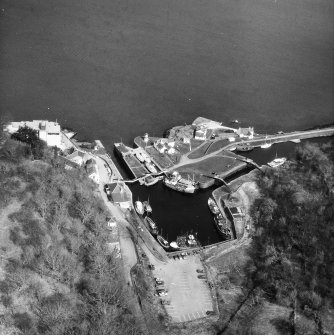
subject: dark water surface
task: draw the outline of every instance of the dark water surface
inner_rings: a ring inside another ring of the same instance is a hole
[[[192,122],[199,115],[228,123],[232,119],[240,119],[245,126],[254,125],[257,132],[269,133],[280,130],[288,131],[333,122],[334,60],[334,2],[330,0],[143,0],[139,1],[131,0],[0,0],[0,113],[10,115],[13,120],[56,119],[64,126],[70,126],[86,139],[100,139],[111,153],[114,141],[122,141],[131,145],[135,136],[148,132],[152,135],[161,136],[164,130],[175,125]],[[155,213],[161,213],[157,219],[171,239],[177,226],[182,230],[197,226],[202,241],[209,235],[212,243],[218,238],[208,220],[206,191],[189,198],[158,185],[150,189],[134,187],[134,191],[150,197]],[[269,152],[274,159],[275,149],[271,148]]]

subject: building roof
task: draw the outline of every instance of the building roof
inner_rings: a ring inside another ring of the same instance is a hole
[[[65,157],[61,156],[58,156],[59,162],[60,160],[63,164],[64,162],[64,165],[72,168],[77,168],[80,166],[74,162],[70,160]]]
[[[75,150],[74,152],[67,156],[67,158],[72,159],[76,157],[80,157],[83,158],[86,154],[86,153],[81,151]]]
[[[113,202],[125,202],[129,201],[127,194],[123,188],[119,183],[112,183],[108,185],[111,193],[111,195]]]
[[[97,173],[95,166],[96,165],[94,165],[86,167],[86,172],[87,170],[88,175],[93,175],[91,174]]]

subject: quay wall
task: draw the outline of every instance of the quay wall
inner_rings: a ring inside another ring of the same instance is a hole
[[[219,177],[223,178],[223,179],[228,177],[232,175],[245,169],[248,165],[247,163],[242,162],[237,166],[230,169],[220,174]],[[207,178],[207,180],[199,182],[199,188],[201,189],[205,189],[210,187],[219,182],[219,180],[215,178]]]

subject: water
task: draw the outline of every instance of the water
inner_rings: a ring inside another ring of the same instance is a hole
[[[109,152],[113,153],[113,143],[121,140],[131,146],[133,138],[146,132],[160,137],[164,130],[173,126],[191,122],[200,115],[228,124],[231,119],[239,119],[245,126],[254,125],[256,132],[271,133],[280,130],[287,131],[308,128],[314,125],[333,122],[334,90],[334,24],[334,2],[330,0],[242,0],[238,1],[226,0],[143,0],[139,2],[134,0],[80,0],[38,1],[0,0],[0,77],[0,114],[7,114],[14,120],[44,119],[55,120],[78,131],[81,138],[102,140]],[[206,204],[207,191],[188,197],[158,185],[150,189],[134,187],[134,192],[144,198],[150,196],[157,219],[170,239],[174,238],[176,227],[185,230],[197,226],[202,242],[209,236],[212,243],[217,239]],[[269,159],[255,151],[246,155],[255,155],[260,163],[275,158],[276,147],[267,150]],[[279,151],[278,156],[285,154]]]

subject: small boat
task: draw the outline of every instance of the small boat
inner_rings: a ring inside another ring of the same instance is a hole
[[[156,223],[149,217],[146,217],[145,219],[148,224],[150,230],[153,235],[157,235],[158,231]]]
[[[237,144],[236,147],[236,151],[243,152],[245,152],[253,150],[254,148],[253,146],[246,144]]]
[[[234,120],[232,120],[231,123],[238,124],[240,122],[236,119]]]
[[[187,243],[190,247],[194,247],[198,245],[198,244],[194,236],[195,235],[190,234],[189,236],[188,234],[188,238]]]
[[[145,184],[145,186],[151,186],[155,184],[164,178],[162,177],[164,176],[151,177],[153,176],[149,175],[148,176],[144,178],[143,184]]]
[[[148,170],[152,173],[156,173],[158,172],[155,166],[154,165],[154,164],[147,162],[145,162],[145,165]]]
[[[216,204],[216,203],[210,196],[208,200],[208,205],[210,209],[213,214],[217,214],[221,212],[220,211],[217,205]]]
[[[138,160],[143,163],[145,160],[145,159],[141,153],[142,152],[137,151],[136,153],[135,151],[135,155]]]
[[[170,243],[170,247],[175,250],[179,250],[180,248],[178,244],[176,244],[178,243],[174,241]]]
[[[162,247],[167,250],[170,249],[170,246],[167,240],[162,237],[163,236],[159,235],[157,236],[157,240]]]
[[[273,161],[269,162],[268,163],[269,166],[273,168],[275,168],[282,165],[286,162],[287,159],[284,157],[280,158],[275,158]]]
[[[151,214],[152,212],[152,208],[150,204],[149,205],[149,201],[145,201],[143,202],[144,210],[147,214]]]
[[[141,215],[145,214],[144,213],[144,207],[142,202],[138,200],[138,201],[135,202],[135,208],[137,213]]]
[[[266,135],[266,139],[264,144],[260,146],[261,148],[265,149],[271,147],[271,143],[268,143],[267,141],[267,137]]]
[[[182,176],[176,171],[173,172],[173,173],[166,175],[163,181],[163,182],[167,187],[171,188],[180,192],[190,193],[194,193],[197,189],[198,187],[198,183],[196,183],[193,179],[193,181],[188,179],[182,178]]]

